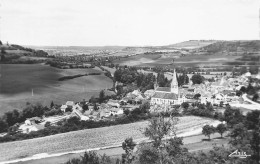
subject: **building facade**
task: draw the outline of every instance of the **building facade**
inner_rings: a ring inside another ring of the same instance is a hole
[[[175,70],[174,68],[173,78],[172,79],[171,86],[169,87],[158,87],[157,83],[156,85],[155,83],[155,92],[153,96],[151,98],[151,105],[161,105],[165,106],[174,105],[178,105],[184,102],[185,102],[186,99],[184,95],[180,94],[179,91],[177,77]]]

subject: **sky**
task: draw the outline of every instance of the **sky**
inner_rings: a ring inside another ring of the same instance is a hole
[[[214,39],[215,40],[254,40],[259,39],[259,33],[260,29],[259,22],[259,16],[260,0],[0,0],[0,39],[4,42],[8,42],[12,44],[47,46],[110,46],[114,45],[127,46],[167,45],[188,40]]]

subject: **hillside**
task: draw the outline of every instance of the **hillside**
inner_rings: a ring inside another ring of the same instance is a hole
[[[19,45],[11,44],[13,45],[5,44],[0,44],[0,63],[16,64],[17,63],[21,64],[22,63],[27,64],[36,63],[40,62],[48,57],[48,53],[42,50],[37,50],[29,48],[24,47]]]
[[[170,48],[168,47],[179,49],[194,49],[199,48],[210,45],[219,41],[214,40],[188,40],[190,41],[186,41],[178,43],[165,46],[166,47],[167,47]]]
[[[224,53],[228,54],[231,53],[242,54],[246,53],[259,52],[260,50],[260,41],[256,40],[251,40],[253,41],[219,41],[203,47],[199,48],[199,51],[203,51],[206,52],[211,55],[213,54],[220,53]]]
[[[99,128],[76,131],[43,137],[32,139],[3,143],[0,144],[1,147],[5,147],[5,149],[0,149],[0,161],[12,160],[19,158],[29,157],[36,154],[46,153],[51,154],[55,153],[68,152],[78,150],[94,148],[121,145],[125,138],[129,137],[133,137],[136,142],[139,142],[147,139],[142,133],[144,128],[147,127],[148,123],[147,121],[134,122],[136,123],[125,124]],[[218,122],[218,121],[212,119],[193,116],[184,116],[179,118],[178,124],[176,126],[177,130],[177,134],[187,134],[191,131],[195,132],[200,131],[201,127],[206,124],[210,124]]]

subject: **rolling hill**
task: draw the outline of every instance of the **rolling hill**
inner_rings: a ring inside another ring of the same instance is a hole
[[[42,50],[37,50],[29,48],[24,47],[19,45],[12,44],[12,45],[7,44],[3,45],[4,44],[0,45],[0,63],[6,63],[4,64],[15,63],[26,63],[30,64],[35,62],[36,61],[42,60],[47,58],[48,57],[48,53]],[[34,62],[32,62],[33,60]],[[37,58],[38,57],[40,58]]]

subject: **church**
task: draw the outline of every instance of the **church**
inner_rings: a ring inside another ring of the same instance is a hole
[[[155,92],[154,94],[151,98],[151,100],[150,104],[153,105],[159,105],[166,106],[175,105],[179,105],[183,103],[186,99],[184,95],[179,93],[179,91],[177,77],[175,70],[174,68],[174,70],[171,85],[170,87],[158,87],[158,86],[156,83],[154,88]]]

